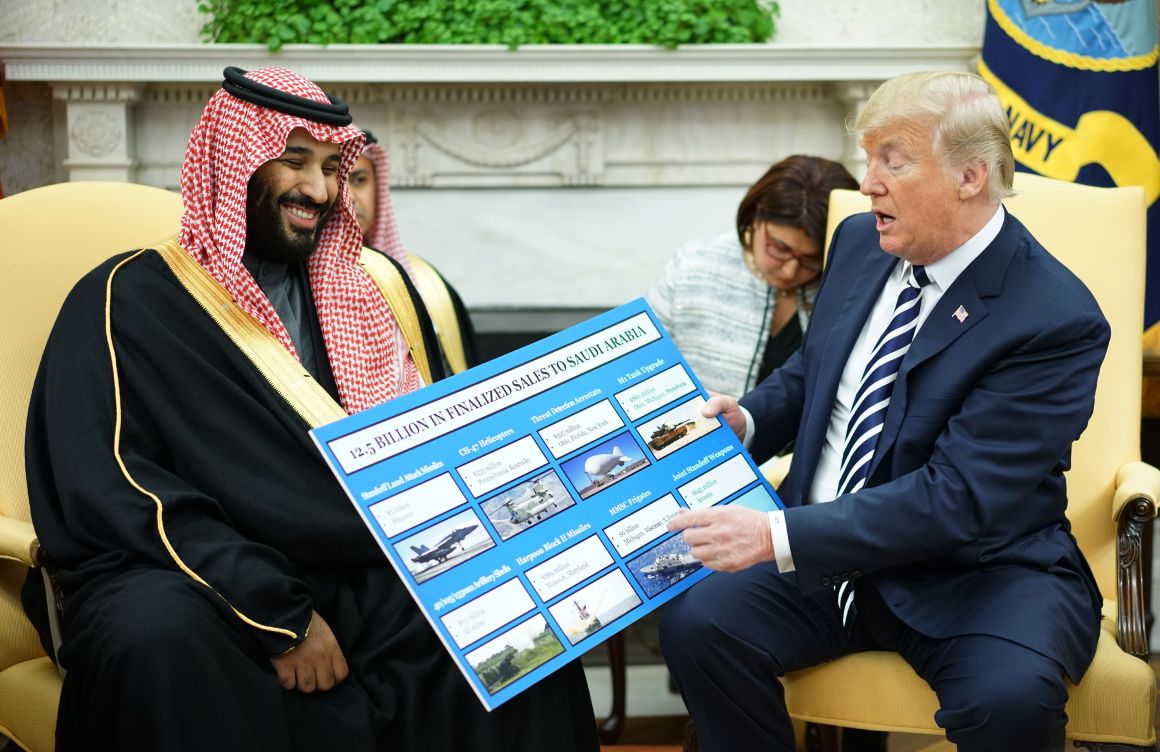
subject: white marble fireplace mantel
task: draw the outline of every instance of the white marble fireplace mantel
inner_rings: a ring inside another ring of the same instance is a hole
[[[358,124],[375,132],[392,156],[392,183],[403,240],[438,266],[475,310],[608,307],[643,293],[679,242],[728,230],[742,192],[774,161],[798,152],[842,160],[857,176],[863,155],[843,127],[878,83],[902,72],[925,69],[964,70],[978,51],[976,46],[820,46],[815,44],[711,45],[665,50],[649,46],[452,46],[290,45],[277,54],[255,45],[166,44],[87,47],[15,45],[0,48],[6,81],[47,85],[52,92],[57,180],[126,180],[175,188],[186,138],[227,64],[247,69],[278,64],[304,74],[350,104]]]
[[[316,80],[334,83],[379,83],[674,82],[796,82],[879,81],[915,69],[962,69],[978,50],[976,46],[859,46],[823,47],[812,44],[769,44],[701,45],[669,50],[643,45],[529,45],[514,50],[498,45],[288,45],[275,54],[260,46],[247,44],[123,45],[89,47],[17,45],[0,49],[9,81],[135,82],[208,82],[219,79],[223,62],[245,68],[282,64]]]

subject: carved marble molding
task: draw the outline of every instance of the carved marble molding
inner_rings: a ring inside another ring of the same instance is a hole
[[[880,82],[841,82],[833,84],[833,96],[841,103],[846,113],[846,122],[851,125],[861,114],[870,96]],[[861,179],[865,170],[865,153],[858,139],[852,136],[847,136],[840,160],[852,174]]]
[[[67,110],[68,158],[64,163],[73,179],[96,175],[113,179],[132,179],[138,135],[147,143],[141,167],[150,178],[170,185],[173,157],[163,158],[181,138],[153,132],[158,117],[173,128],[191,121],[217,86],[224,64],[251,68],[277,64],[299,71],[351,103],[358,122],[384,135],[396,162],[396,186],[458,187],[740,185],[777,154],[809,152],[840,158],[854,171],[863,163],[859,147],[844,135],[842,124],[877,83],[899,73],[919,69],[964,69],[978,48],[967,46],[894,47],[799,45],[711,45],[665,50],[643,45],[575,46],[442,46],[292,45],[275,54],[258,45],[168,45],[89,47],[16,45],[0,50],[0,61],[10,82],[48,82]]]
[[[844,105],[835,98],[830,84],[818,83],[727,83],[412,84],[344,83],[325,88],[350,103],[358,124],[375,132],[392,156],[392,185],[399,188],[504,187],[742,185],[752,181],[775,155],[805,151],[838,158],[842,153]],[[158,82],[143,88],[135,120],[141,133],[137,152],[145,181],[172,187],[183,134],[191,129],[215,85]]]
[[[541,104],[586,106],[672,102],[693,103],[794,102],[828,99],[836,91],[862,87],[872,91],[877,84],[848,83],[840,87],[826,83],[796,82],[718,82],[714,83],[666,82],[593,83],[577,82],[554,84],[489,82],[482,81],[464,84],[341,84],[325,87],[352,106],[372,104],[427,104],[431,105],[494,104],[512,105]],[[206,87],[200,90],[210,95],[215,87]]]
[[[68,143],[68,154],[62,165],[68,170],[69,180],[108,180],[131,181],[134,176],[135,158],[131,108],[140,98],[141,84],[122,82],[91,82],[87,83],[58,83],[52,85],[53,99],[65,102]]]
[[[645,45],[532,45],[513,50],[496,45],[289,45],[276,54],[259,45],[121,45],[100,47],[12,45],[0,51],[9,81],[209,82],[219,80],[225,64],[248,68],[282,64],[320,82],[339,83],[635,82],[878,81],[906,72],[923,69],[963,69],[978,50],[978,45],[885,46],[774,44],[703,45],[667,50]]]

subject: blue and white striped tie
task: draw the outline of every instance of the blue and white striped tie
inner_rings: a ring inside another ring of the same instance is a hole
[[[884,426],[886,413],[901,363],[911,344],[917,324],[921,300],[921,288],[930,282],[923,266],[912,266],[912,279],[899,294],[890,322],[878,340],[867,363],[852,406],[839,473],[838,495],[857,492],[866,483],[877,442]],[[850,579],[839,584],[837,591],[843,624],[849,627],[853,620],[854,587]]]

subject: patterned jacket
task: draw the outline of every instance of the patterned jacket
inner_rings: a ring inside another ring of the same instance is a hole
[[[774,290],[747,268],[740,243],[733,232],[685,244],[668,261],[661,277],[645,297],[702,383],[709,390],[739,397],[754,387],[757,374],[768,339],[774,301]],[[806,295],[799,291],[798,316],[804,333],[807,324]]]

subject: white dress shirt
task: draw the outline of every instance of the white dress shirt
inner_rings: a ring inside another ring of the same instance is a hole
[[[824,446],[821,451],[813,483],[806,497],[806,503],[821,503],[833,500],[837,494],[840,464],[851,407],[862,377],[862,373],[876,341],[891,319],[897,297],[912,275],[912,265],[900,259],[887,280],[849,355],[839,383]],[[958,277],[990,244],[997,236],[1003,224],[1005,213],[1002,205],[977,234],[946,256],[923,267],[930,281],[923,289],[915,336],[944,293]],[[784,512],[777,510],[768,512],[772,541],[779,572],[795,571]],[[747,428],[744,444],[749,447],[755,430],[754,422],[748,411],[744,411]]]

